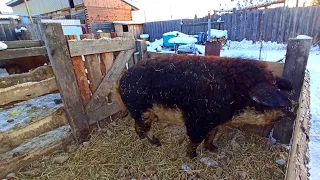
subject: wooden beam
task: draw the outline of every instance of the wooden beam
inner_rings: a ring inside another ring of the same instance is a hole
[[[45,147],[38,150],[34,150],[31,152],[21,156],[15,157],[9,160],[1,160],[0,163],[0,178],[5,178],[8,173],[14,172],[18,170],[23,167],[27,166],[36,160],[42,157],[50,154],[58,150],[64,150],[66,146],[72,142],[72,137],[71,133],[64,137],[64,138]]]
[[[22,84],[20,84],[13,86],[1,89],[0,90],[0,98],[1,96],[0,102],[0,106],[15,102],[28,100],[37,97],[47,94],[51,93],[58,90],[55,78],[51,76],[51,78],[38,82],[34,82]]]
[[[15,74],[8,76],[4,77],[0,77],[0,88],[5,88],[19,84],[20,84],[28,82],[38,82],[49,78],[54,77],[54,75],[51,66],[41,66],[31,71],[31,72],[19,74]]]
[[[111,104],[103,106],[98,109],[95,110],[88,113],[89,125],[92,125],[111,116],[112,115],[117,113],[121,111],[121,108],[118,102],[114,102]]]
[[[208,22],[199,22],[197,23],[183,24],[180,26],[195,26],[208,25]],[[211,22],[212,25],[215,25],[225,23],[223,21],[221,22]]]
[[[306,75],[302,91],[297,114],[297,117],[295,121],[295,125],[293,135],[291,148],[288,159],[285,180],[300,179],[308,179],[308,168],[307,166],[310,160],[309,157],[309,149],[310,117],[310,87],[309,82],[310,80],[309,75]]]
[[[294,91],[292,98],[292,99],[296,101],[299,100],[300,94],[304,79],[306,67],[307,65],[309,54],[312,43],[312,38],[308,39],[302,39],[290,38],[288,42],[284,68],[283,77],[288,79],[293,83]]]
[[[40,47],[42,46],[42,42],[39,40],[22,40],[20,41],[4,41],[4,42],[8,47],[8,49],[25,48],[36,47]]]
[[[292,82],[294,91],[291,96],[291,100],[295,102],[299,102],[302,86],[304,81],[306,68],[307,64],[312,41],[312,39],[301,39],[291,38],[288,42],[284,68],[283,77],[286,78]],[[279,120],[274,126],[273,137],[278,140],[282,143],[289,144],[291,140],[294,126],[294,121],[289,121],[285,124]]]
[[[9,49],[0,51],[0,60],[11,59],[23,57],[36,56],[43,55],[47,54],[47,51],[45,47],[32,47],[30,48]]]
[[[88,81],[87,75],[85,71],[85,68],[82,56],[74,56],[76,57],[71,57],[71,60],[73,69],[78,87],[80,95],[80,97],[84,105],[87,104],[91,97],[91,94]],[[65,36],[67,40],[77,40],[77,35],[68,35],[66,36]]]
[[[27,125],[23,127],[18,127],[0,134],[1,147],[0,148],[0,153],[3,153],[13,149],[17,147],[27,140],[38,136],[42,134],[50,131],[67,124],[67,118],[63,107],[61,107],[53,112],[48,116],[38,120],[31,121],[32,123]]]
[[[72,70],[72,64],[63,32],[61,24],[57,23],[43,23],[41,26],[44,33],[43,38],[47,48],[50,61],[57,81],[57,85],[64,102],[65,107],[68,120],[73,132],[75,139],[80,143],[88,140],[89,133],[89,129],[88,122],[80,96],[74,72]]]
[[[96,92],[95,92],[91,98],[90,102],[87,104],[85,108],[87,113],[96,110],[94,109],[98,109],[107,103],[106,100],[107,95],[110,93],[113,87],[114,83],[114,81],[118,79],[123,71],[127,63],[135,50],[131,49],[126,51],[121,51],[119,55],[117,57],[113,65],[107,74],[104,78]]]
[[[116,38],[114,39],[103,39],[91,40],[73,41],[69,41],[69,45],[71,57],[76,56],[94,54],[96,54],[108,52],[120,51],[132,49],[136,46],[135,45],[134,40],[127,38]]]

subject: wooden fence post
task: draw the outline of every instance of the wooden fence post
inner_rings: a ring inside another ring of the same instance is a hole
[[[79,90],[77,84],[71,61],[69,52],[65,38],[63,32],[61,24],[57,23],[45,23],[40,26],[43,32],[43,39],[47,48],[48,54],[57,83],[58,87],[64,103],[65,109],[68,119],[70,125],[72,129],[73,134],[77,142],[80,143],[88,139],[89,133],[89,129],[88,122],[80,96]]]
[[[293,85],[293,93],[290,98],[295,102],[299,102],[301,90],[303,85],[308,58],[312,42],[312,38],[304,39],[291,38],[288,42],[284,69],[283,73],[283,77],[291,81]],[[294,121],[289,119],[287,120],[282,120],[275,123],[274,128],[273,137],[283,143],[289,144],[292,136]]]
[[[140,61],[144,60],[147,56],[147,46],[145,41],[141,40],[136,40],[136,49],[138,53],[139,51],[139,53],[138,57],[139,55],[138,61]],[[137,63],[136,61],[135,63]]]

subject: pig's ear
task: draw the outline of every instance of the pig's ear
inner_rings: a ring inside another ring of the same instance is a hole
[[[288,96],[286,93],[282,92],[275,87],[268,85],[270,84],[263,83],[261,84],[260,84],[254,88],[252,90],[250,93],[250,97],[258,104],[273,108],[277,108],[290,107],[291,105],[291,101],[290,101]]]

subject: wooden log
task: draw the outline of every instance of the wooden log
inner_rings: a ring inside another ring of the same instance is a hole
[[[41,66],[27,73],[18,74],[14,74],[9,76],[4,77],[0,77],[0,88],[4,88],[28,82],[38,82],[49,78],[54,77],[54,75],[51,66]]]
[[[287,163],[287,169],[285,174],[285,180],[299,179],[304,180],[308,180],[308,168],[307,166],[310,160],[309,157],[309,147],[308,142],[309,144],[310,121],[310,88],[309,83],[310,79],[308,74],[306,74],[302,90],[301,97],[297,114],[297,119],[296,117],[292,141],[291,150],[289,154],[289,159]]]
[[[70,51],[71,57],[76,56],[94,54],[96,54],[108,52],[120,51],[127,50],[135,48],[134,40],[127,38],[116,38],[114,39],[104,39],[92,40],[74,41],[70,41],[69,44]]]
[[[113,63],[114,59],[114,56],[112,52],[108,52],[110,53],[102,53],[100,54],[101,62],[101,69],[103,77],[105,76],[111,67]],[[97,35],[98,40],[99,39],[104,38],[111,38],[111,34],[109,33],[101,33]]]
[[[48,146],[45,147],[38,150],[35,150],[27,154],[12,158],[13,159],[8,160],[4,160],[0,161],[0,178],[5,178],[8,173],[14,172],[22,168],[27,166],[36,160],[51,153],[56,152],[56,151],[65,149],[66,146],[72,142],[72,135],[71,133],[59,141],[53,143]]]
[[[30,48],[9,49],[0,51],[0,60],[11,59],[24,57],[35,56],[43,55],[47,54],[47,51],[45,47],[32,47]]]
[[[86,106],[85,108],[87,113],[94,110],[99,108],[105,104],[106,102],[106,98],[111,91],[113,87],[114,83],[120,76],[127,63],[135,50],[131,49],[132,50],[122,51],[120,53],[117,57],[113,65],[107,74],[104,78],[96,92],[93,95],[90,101]]]
[[[142,40],[136,40],[136,51],[139,52],[139,61],[141,61],[145,59],[146,58],[147,48],[146,42]]]
[[[302,39],[290,38],[287,47],[286,57],[286,61],[284,66],[283,77],[286,78],[292,82],[294,91],[291,96],[291,100],[295,102],[299,102],[302,87],[304,80],[306,68],[307,63],[312,41],[312,39]],[[284,121],[280,121],[274,125],[273,137],[283,143],[289,144],[292,137],[292,133],[293,129],[294,121],[289,121],[284,124],[283,125]]]
[[[118,102],[114,102],[108,105],[103,106],[98,109],[95,110],[88,113],[89,125],[92,125],[113,115],[121,111],[121,108]]]
[[[27,140],[38,136],[42,134],[50,131],[67,124],[67,118],[63,107],[60,108],[56,110],[48,116],[42,119],[34,121],[32,121],[32,123],[27,125],[23,127],[18,127],[0,134],[1,147],[0,148],[0,153],[3,153],[13,149],[17,147]]]
[[[25,48],[35,47],[39,47],[42,46],[42,42],[39,40],[24,40],[22,41],[4,41],[4,42],[8,47],[8,49]]]
[[[1,89],[0,90],[0,98],[1,96],[0,102],[0,106],[15,102],[28,100],[37,97],[54,92],[58,90],[55,78],[51,76],[51,78],[38,82],[34,82],[22,84],[20,84],[13,86]]]
[[[76,57],[71,57],[71,59],[73,70],[74,71],[77,84],[82,102],[84,105],[87,104],[91,97],[91,94],[88,81],[87,75],[85,70],[85,66],[83,60],[81,56],[74,56]],[[77,40],[77,35],[68,35],[66,36],[65,36],[67,40]]]
[[[98,87],[102,80],[102,75],[99,58],[98,54],[93,54],[89,55],[85,55],[85,66],[88,72],[87,71],[89,82],[90,80],[90,84],[89,86],[92,93],[94,93]],[[94,39],[94,34],[82,34],[81,36],[80,34],[80,39]]]
[[[63,32],[61,24],[57,23],[43,23],[41,26],[44,36],[43,38],[47,48],[50,60],[57,82],[58,87],[64,103],[68,120],[73,132],[73,134],[78,143],[88,140],[89,133],[89,129],[88,122],[80,96],[74,72],[72,70],[72,64]]]
[[[312,43],[312,38],[308,39],[303,39],[291,38],[288,43],[287,48],[285,64],[284,68],[283,77],[288,79],[292,81],[294,89],[294,92],[292,97],[295,101],[299,100],[300,95],[302,86],[303,84],[305,72],[308,60],[310,50]]]

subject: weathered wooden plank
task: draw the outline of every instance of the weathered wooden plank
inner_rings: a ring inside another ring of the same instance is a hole
[[[131,49],[126,51],[121,51],[119,55],[117,57],[113,65],[107,74],[104,78],[99,87],[93,95],[90,101],[86,106],[86,112],[88,113],[102,106],[106,103],[106,98],[109,93],[110,93],[115,81],[119,78],[124,69],[126,64],[129,60],[135,50]]]
[[[68,53],[68,49],[67,44],[63,32],[61,24],[57,23],[41,23],[42,28],[42,32],[44,32],[44,41],[46,45],[51,64],[57,81],[57,84],[65,106],[68,119],[68,121],[71,127],[76,140],[80,142],[88,140],[89,133],[89,129],[87,117],[86,117],[80,96],[74,72],[72,70],[72,63],[70,59],[70,54]]]
[[[291,32],[292,32],[291,36],[290,37],[292,38],[297,36],[297,30],[298,26],[297,28],[298,22],[298,18],[299,20],[298,15],[298,8],[293,8],[293,13],[294,17],[293,22],[293,27]]]
[[[9,59],[11,59],[23,57],[36,56],[43,55],[47,54],[47,51],[45,47],[32,47],[30,48],[9,49],[0,51],[0,60]]]
[[[295,120],[295,125],[291,145],[290,153],[288,159],[287,165],[287,169],[285,175],[285,180],[300,179],[308,179],[309,172],[307,167],[310,160],[309,157],[309,145],[310,137],[309,139],[310,127],[310,91],[309,82],[310,80],[308,75],[306,75],[302,91],[302,96],[300,100],[298,109],[297,113],[297,117]]]
[[[125,38],[116,38],[114,39],[103,39],[91,40],[73,41],[69,41],[69,45],[71,57],[76,56],[94,54],[96,54],[108,52],[120,51],[132,49],[135,47],[135,42],[133,39]]]
[[[51,93],[58,90],[56,83],[55,77],[51,77],[51,78],[38,82],[20,84],[13,86],[1,89],[0,90],[0,98],[1,96],[0,102],[0,106],[8,104],[14,102],[27,100],[47,94]]]
[[[89,86],[92,93],[94,93],[98,87],[101,82],[103,77],[102,76],[101,68],[98,54],[92,54],[90,55],[85,55],[85,63],[84,63],[87,70],[88,78],[90,82],[90,84]],[[80,34],[80,39],[94,39],[94,34],[82,34],[81,36]]]
[[[98,109],[92,111],[88,113],[87,113],[89,121],[89,124],[92,125],[96,123],[101,120],[105,119],[121,111],[121,108],[118,102],[112,102],[114,103],[104,106],[103,106]]]
[[[36,160],[40,158],[56,151],[65,149],[66,145],[70,144],[72,142],[71,133],[67,135],[67,136],[60,140],[56,142],[51,143],[50,145],[45,147],[38,150],[33,150],[33,151],[14,158],[8,160],[4,160],[0,161],[1,166],[0,167],[0,178],[5,178],[8,173],[14,172],[22,168],[27,166]]]
[[[15,74],[8,76],[4,77],[0,77],[0,88],[4,88],[28,82],[38,82],[49,78],[54,77],[54,75],[51,66],[41,66],[30,72],[26,73],[19,74]]]
[[[291,81],[293,85],[293,93],[290,98],[293,102],[299,102],[302,88],[304,82],[305,76],[306,67],[311,46],[312,42],[312,39],[302,39],[290,38],[287,46],[286,59],[282,78],[283,77]],[[274,125],[273,137],[283,143],[288,144],[290,143],[292,137],[292,133],[294,125],[294,121],[287,121],[285,125],[280,121]]]
[[[63,107],[62,107],[49,114],[48,116],[41,119],[36,119],[31,121],[32,123],[22,127],[15,128],[9,131],[3,132],[5,133],[0,133],[0,138],[1,142],[0,153],[6,152],[15,148],[20,145],[27,140],[38,136],[42,134],[50,131],[67,124],[67,118]]]
[[[42,46],[42,42],[39,40],[22,40],[20,41],[4,41],[4,42],[8,47],[8,49],[25,48],[35,47],[39,47]]]
[[[112,65],[114,60],[114,56],[112,52],[110,53],[102,53],[100,54],[101,62],[101,71],[103,76],[105,76],[110,68],[111,68]],[[104,38],[111,38],[111,34],[109,33],[101,33],[97,35],[98,40],[99,39]]]
[[[279,10],[277,7],[275,10],[274,8],[274,13],[273,13],[274,15],[272,21],[272,27],[271,36],[271,40],[272,42],[276,42],[277,40],[277,28],[279,25],[279,20],[281,17],[279,14]]]
[[[284,42],[285,26],[286,23],[285,23],[288,10],[286,7],[282,7],[280,12],[281,12],[280,20],[278,30],[278,36],[277,41],[278,43],[282,43]]]
[[[311,46],[312,40],[313,39],[301,39],[291,38],[288,43],[287,47],[286,58],[284,69],[283,77],[288,79],[292,81],[294,90],[292,97],[295,101],[299,99],[302,86],[304,79],[305,72]]]
[[[76,57],[71,57],[71,60],[73,69],[79,90],[80,97],[83,103],[84,104],[85,104],[90,100],[91,96],[87,75],[85,71],[85,68],[83,60],[81,56],[74,56]],[[66,40],[77,40],[77,35],[68,35],[64,37],[66,37]]]

